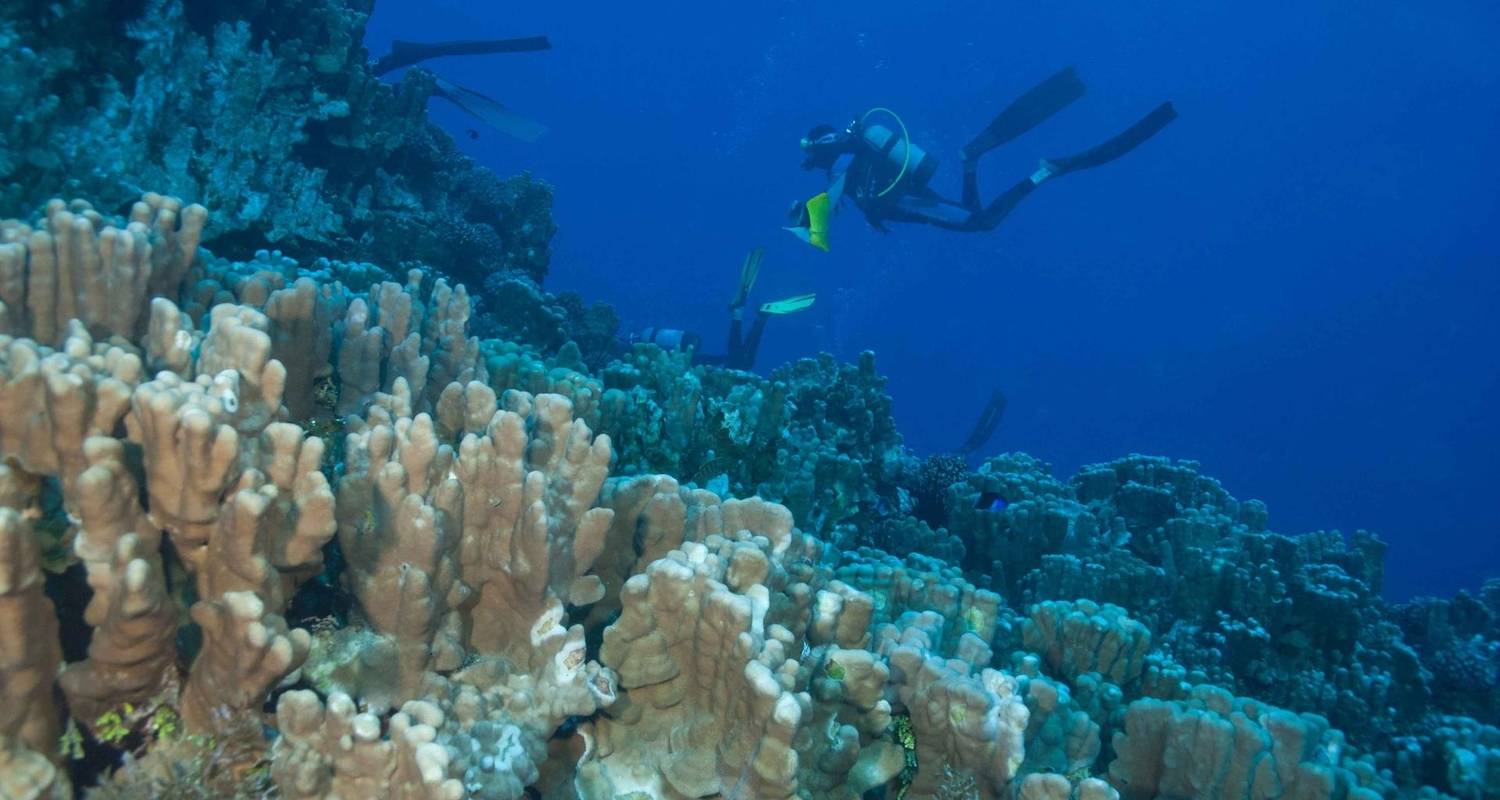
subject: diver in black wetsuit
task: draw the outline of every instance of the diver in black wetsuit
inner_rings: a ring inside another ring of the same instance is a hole
[[[694,351],[693,364],[721,366],[726,368],[747,371],[753,369],[762,337],[769,317],[767,313],[757,312],[748,336],[743,335],[743,308],[733,308],[731,312],[731,320],[727,340],[727,351],[721,355]]]
[[[726,352],[722,354],[705,353],[701,349],[702,337],[694,332],[663,328],[649,328],[636,340],[650,342],[669,351],[692,350],[692,363],[748,371],[754,368],[760,344],[767,322],[774,313],[769,313],[763,309],[757,312],[748,334],[744,333],[742,308],[732,308]]]
[[[803,294],[763,304],[758,310],[747,335],[743,325],[743,310],[758,275],[764,249],[758,248],[748,254],[743,264],[738,289],[730,305],[731,318],[727,340],[727,351],[723,354],[704,353],[701,349],[701,337],[695,333],[673,329],[649,328],[637,339],[655,344],[669,351],[692,350],[692,364],[720,366],[730,369],[749,371],[753,369],[762,337],[770,317],[795,313],[812,306],[815,300],[815,294]]]
[[[979,157],[1023,134],[1082,96],[1086,89],[1071,66],[1050,77],[1010,104],[962,150],[963,182],[961,199],[956,203],[928,187],[938,161],[904,136],[881,125],[866,123],[873,111],[841,131],[826,125],[815,127],[801,143],[807,154],[802,168],[827,170],[830,182],[827,192],[792,207],[789,230],[820,249],[827,249],[827,216],[848,196],[874,227],[883,231],[887,222],[923,223],[959,232],[991,231],[1041,183],[1068,173],[1099,166],[1120,157],[1156,134],[1177,116],[1170,102],[1163,103],[1122,133],[1089,150],[1064,158],[1043,159],[1038,169],[986,204],[981,204],[975,171]]]

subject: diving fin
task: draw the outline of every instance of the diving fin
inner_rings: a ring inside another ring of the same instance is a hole
[[[742,308],[757,279],[763,254],[763,248],[756,248],[748,253],[743,263],[737,292],[731,305],[731,309]]]
[[[828,223],[832,208],[829,195],[825,192],[817,195],[802,204],[800,215],[803,224],[784,228],[809,244],[825,252],[829,251],[828,234]]]
[[[1057,113],[1086,93],[1086,88],[1071,65],[1053,75],[1029,90],[1006,107],[991,123],[962,149],[964,161],[972,161],[981,155],[1018,137]]]
[[[465,40],[430,43],[419,43],[400,40],[393,41],[390,52],[376,61],[371,67],[376,77],[400,68],[413,65],[436,57],[490,54],[547,50],[551,48],[550,42],[545,35],[519,38],[491,40]]]
[[[1124,155],[1152,137],[1178,116],[1171,102],[1164,102],[1146,116],[1118,135],[1088,150],[1070,157],[1046,160],[1032,179],[1035,184],[1043,180],[1076,171],[1100,166]]]
[[[434,76],[437,95],[451,102],[490,127],[522,141],[535,142],[548,130],[542,123],[519,115],[499,102],[481,93],[457,85],[440,77]]]
[[[816,296],[813,292],[766,303],[760,307],[760,312],[765,314],[784,315],[804,310],[814,304]]]

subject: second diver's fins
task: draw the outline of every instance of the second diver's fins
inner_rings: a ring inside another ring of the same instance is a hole
[[[536,142],[547,130],[546,126],[539,122],[522,116],[495,100],[481,93],[457,85],[440,77],[434,76],[437,94],[494,129],[526,142]]]
[[[801,225],[784,228],[804,241],[825,252],[829,251],[828,234],[828,222],[833,207],[828,195],[825,191],[804,202],[800,211]]]
[[[763,255],[763,248],[756,248],[748,253],[743,263],[737,292],[731,305],[731,309],[737,309],[742,308],[757,279]]]
[[[416,64],[433,58],[449,56],[478,55],[546,50],[552,48],[546,36],[533,36],[520,38],[488,40],[467,40],[430,43],[419,43],[399,40],[393,41],[390,52],[376,61],[371,67],[375,75],[380,76],[399,68]]]
[[[967,162],[1018,137],[1052,116],[1085,94],[1086,88],[1072,66],[1061,70],[1029,90],[1006,107],[991,123],[963,148],[963,157]]]
[[[766,303],[760,307],[760,312],[765,314],[784,315],[804,310],[814,304],[816,296],[813,292]]]
[[[1045,160],[1032,179],[1033,183],[1039,183],[1043,180],[1076,171],[1100,166],[1121,157],[1152,137],[1178,116],[1171,102],[1164,102],[1129,128],[1112,138],[1086,151],[1069,157]]]

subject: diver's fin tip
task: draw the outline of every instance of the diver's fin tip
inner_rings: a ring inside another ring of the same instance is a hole
[[[815,303],[816,293],[806,293],[763,304],[760,308],[761,313],[776,315],[784,315],[798,312],[810,307]]]

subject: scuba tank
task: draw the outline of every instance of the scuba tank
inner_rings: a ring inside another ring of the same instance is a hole
[[[676,329],[651,327],[646,329],[641,335],[640,340],[654,344],[668,352],[676,352],[691,349],[696,350],[702,339],[696,334]]]
[[[879,156],[892,173],[896,174],[905,167],[905,173],[899,181],[913,188],[925,188],[938,168],[938,160],[904,136],[897,135],[890,129],[878,124],[870,124],[859,127],[859,134],[866,145]]]

